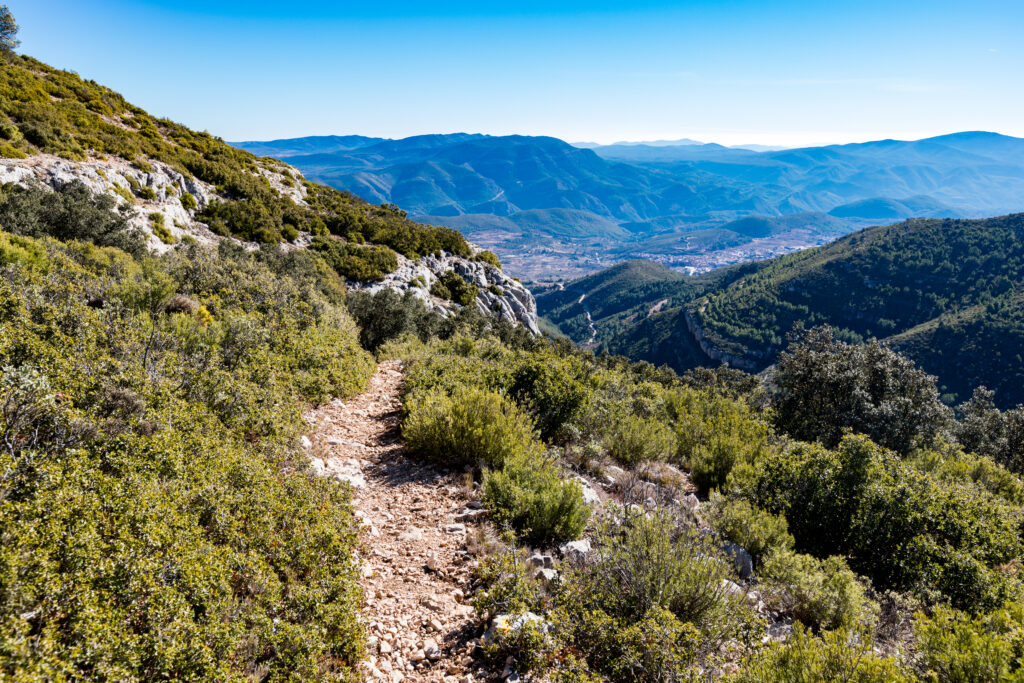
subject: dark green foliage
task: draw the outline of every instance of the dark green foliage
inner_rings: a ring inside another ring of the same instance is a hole
[[[810,330],[795,338],[788,351],[780,356],[774,378],[777,387],[773,402],[775,423],[780,429],[801,440],[810,441],[819,440],[830,447],[837,444],[845,431],[866,434],[879,444],[904,454],[917,446],[928,445],[946,428],[950,412],[940,401],[934,378],[927,375],[910,361],[876,342],[859,345],[850,345],[836,340],[830,327],[821,327]]]
[[[585,408],[592,392],[586,383],[586,369],[579,359],[571,356],[562,358],[549,350],[522,356],[519,360],[512,375],[509,393],[521,404],[527,407],[534,415],[543,438],[550,439],[565,425],[577,419]]]
[[[936,480],[862,437],[846,437],[835,451],[812,445],[798,445],[763,459],[754,492],[754,502],[770,512],[784,514],[799,550],[821,557],[849,554],[852,569],[869,577],[879,591],[891,588],[940,592],[958,605],[974,610],[988,608],[1002,600],[1005,584],[993,568],[1021,555],[1021,543],[1018,533],[1018,509],[1005,504],[975,487],[959,483]]]
[[[446,271],[433,284],[430,291],[435,296],[455,302],[463,306],[467,306],[474,301],[478,293],[478,287],[452,271]]]
[[[306,428],[301,415],[308,404],[361,391],[374,365],[358,346],[353,322],[299,269],[295,278],[284,272],[301,262],[224,245],[218,253],[194,246],[178,248],[161,257],[132,257],[111,247],[5,237],[11,261],[0,270],[0,429],[6,445],[0,455],[0,585],[0,677],[16,680],[252,680],[329,680],[353,675],[362,650],[355,547],[358,526],[352,516],[347,489],[309,475],[297,438]]]
[[[388,288],[374,294],[355,291],[348,294],[347,307],[361,328],[360,339],[363,347],[375,352],[386,342],[400,337],[405,334],[411,334],[426,342],[440,327],[442,320],[439,315],[428,310],[422,301],[410,291],[400,294],[394,290]]]
[[[970,400],[958,408],[962,416],[955,428],[955,434],[958,441],[969,451],[989,457],[1010,470],[1018,474],[1024,474],[1024,405],[1012,410],[1000,411],[995,407],[994,393],[983,387],[978,387]]]
[[[141,235],[129,225],[125,214],[116,210],[114,198],[106,195],[95,195],[84,185],[77,181],[62,186],[58,191],[52,191],[43,187],[24,188],[8,184],[0,190],[0,225],[6,232],[33,237],[50,236],[62,240],[78,240],[89,241],[102,246],[111,246],[136,254],[140,253],[145,243]]]
[[[398,261],[394,252],[389,249],[378,246],[362,246],[344,242],[336,238],[326,237],[317,237],[308,248],[320,254],[331,267],[345,280],[361,282],[375,282],[383,280],[386,275],[398,268]]]

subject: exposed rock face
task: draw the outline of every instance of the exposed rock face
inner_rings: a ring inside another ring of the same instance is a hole
[[[56,190],[77,180],[96,194],[108,194],[114,197],[120,206],[127,208],[130,223],[149,236],[148,247],[158,253],[171,248],[153,234],[150,215],[156,213],[163,214],[165,227],[177,238],[187,234],[201,242],[211,244],[218,239],[205,225],[194,218],[194,212],[184,208],[181,199],[185,193],[191,194],[200,208],[218,197],[212,186],[193,177],[187,177],[165,164],[155,161],[151,162],[152,172],[145,172],[118,158],[101,160],[73,161],[50,155],[37,155],[24,159],[5,159],[0,162],[0,184],[11,183],[27,186],[37,182]],[[140,187],[150,187],[157,197],[152,200],[135,197],[131,201],[125,195],[131,195],[133,182]]]
[[[386,289],[391,289],[401,293],[410,291],[432,309],[444,315],[449,315],[458,305],[451,302],[431,295],[430,288],[445,272],[453,271],[480,289],[474,304],[481,313],[497,316],[510,322],[521,324],[533,334],[539,335],[536,303],[532,294],[524,285],[505,274],[502,270],[487,263],[455,256],[445,252],[440,256],[430,255],[413,261],[398,254],[399,267],[378,283],[349,283],[350,288],[373,293]]]
[[[202,243],[215,244],[220,238],[194,217],[197,209],[187,210],[182,203],[184,193],[192,194],[198,209],[220,198],[212,185],[184,175],[162,162],[150,160],[151,172],[146,172],[117,157],[73,161],[50,155],[37,155],[24,159],[0,159],[0,184],[13,183],[25,186],[37,183],[56,189],[78,180],[95,193],[110,194],[128,213],[130,222],[149,237],[147,246],[158,254],[171,248],[153,233],[151,214],[163,214],[165,228],[177,239],[187,234]],[[539,335],[536,302],[527,288],[490,264],[444,253],[440,256],[429,255],[414,262],[398,254],[399,268],[380,283],[348,283],[351,289],[375,292],[387,287],[400,292],[412,291],[432,309],[444,315],[450,315],[459,305],[432,295],[428,292],[438,277],[451,270],[480,288],[475,304],[480,311],[522,325],[533,334]],[[276,191],[300,204],[304,204],[307,190],[297,169],[277,160],[260,159],[259,173],[265,177]],[[133,196],[132,185],[152,189],[156,199],[144,199]],[[292,248],[308,245],[311,236],[303,234]]]

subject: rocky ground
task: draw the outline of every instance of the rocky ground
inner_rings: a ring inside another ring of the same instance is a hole
[[[407,457],[398,432],[399,394],[402,382],[401,364],[395,360],[381,363],[366,392],[346,402],[334,401],[308,416],[315,429],[309,444],[314,468],[322,475],[350,482],[355,488],[355,510],[363,525],[363,586],[366,598],[363,614],[369,641],[369,655],[365,665],[368,680],[413,681],[467,681],[483,679],[486,674],[474,669],[475,661],[470,655],[479,629],[472,607],[464,602],[474,561],[466,548],[466,537],[484,514],[472,498],[461,474],[426,466]]]

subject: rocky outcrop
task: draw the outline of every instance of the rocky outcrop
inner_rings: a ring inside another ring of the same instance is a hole
[[[724,352],[712,345],[707,339],[702,328],[693,315],[684,307],[682,312],[688,330],[706,356],[718,362],[727,364],[732,367],[754,373],[758,368],[758,363],[749,359]]]
[[[409,291],[422,300],[427,306],[443,315],[450,315],[459,305],[430,294],[431,286],[446,272],[453,271],[478,288],[478,294],[474,303],[481,313],[496,316],[514,324],[521,324],[533,334],[540,335],[536,304],[532,294],[525,286],[489,263],[443,253],[439,256],[429,255],[414,261],[399,255],[399,267],[381,282],[373,283],[349,282],[349,288],[374,293],[388,288],[401,293]]]
[[[25,186],[39,183],[54,189],[78,181],[98,194],[112,195],[128,216],[130,223],[148,237],[148,247],[157,254],[172,248],[154,232],[154,214],[163,215],[162,223],[175,241],[187,235],[202,243],[215,244],[220,238],[195,218],[196,211],[220,197],[212,185],[187,176],[160,161],[148,160],[148,170],[143,170],[117,157],[73,161],[50,155],[36,155],[23,159],[0,159],[0,184],[13,183]],[[430,255],[415,261],[398,255],[400,267],[379,283],[349,282],[350,289],[374,292],[386,288],[402,292],[411,291],[431,308],[447,316],[459,306],[430,294],[430,288],[438,278],[448,271],[454,271],[480,289],[474,305],[483,313],[496,316],[514,324],[521,324],[533,334],[540,335],[535,298],[524,285],[490,264],[445,253],[439,256]],[[304,205],[307,191],[303,177],[295,168],[277,160],[259,159],[258,171],[278,193]],[[304,233],[290,248],[301,248],[309,244],[310,236]],[[187,193],[194,198],[197,207],[189,209],[183,202]]]
[[[187,177],[164,163],[155,161],[149,162],[150,170],[144,171],[119,158],[95,159],[84,161],[73,161],[50,155],[37,155],[22,159],[0,159],[0,184],[13,183],[24,186],[39,183],[54,189],[78,181],[97,194],[108,194],[114,197],[128,215],[130,223],[149,236],[148,246],[157,253],[165,251],[171,247],[156,236],[153,230],[153,214],[164,215],[163,224],[175,239],[188,235],[201,242],[211,244],[219,239],[205,225],[194,218],[195,210],[186,209],[181,200],[186,193],[192,195],[199,209],[218,197],[214,187],[193,177]],[[150,199],[135,197],[134,188],[148,188],[153,191]]]

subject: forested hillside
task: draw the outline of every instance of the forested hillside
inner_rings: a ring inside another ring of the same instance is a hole
[[[857,343],[873,338],[886,340],[935,375],[950,400],[965,399],[981,383],[995,390],[1000,405],[1010,407],[1024,401],[1024,365],[1019,358],[1024,342],[1024,328],[1020,323],[1020,301],[1024,285],[1024,214],[979,220],[918,219],[859,231],[826,246],[723,271],[713,281],[706,276],[669,281],[657,292],[641,296],[643,277],[617,284],[615,292],[602,295],[629,298],[641,312],[667,298],[665,309],[649,317],[638,315],[626,324],[623,318],[595,316],[596,341],[609,351],[659,363],[666,362],[681,371],[697,365],[716,365],[724,360],[737,367],[759,371],[773,363],[794,326],[832,325],[840,338]],[[590,338],[580,326],[581,307],[544,293],[539,298],[540,311],[580,343]],[[592,280],[586,279],[566,284],[564,289],[585,295]]]

